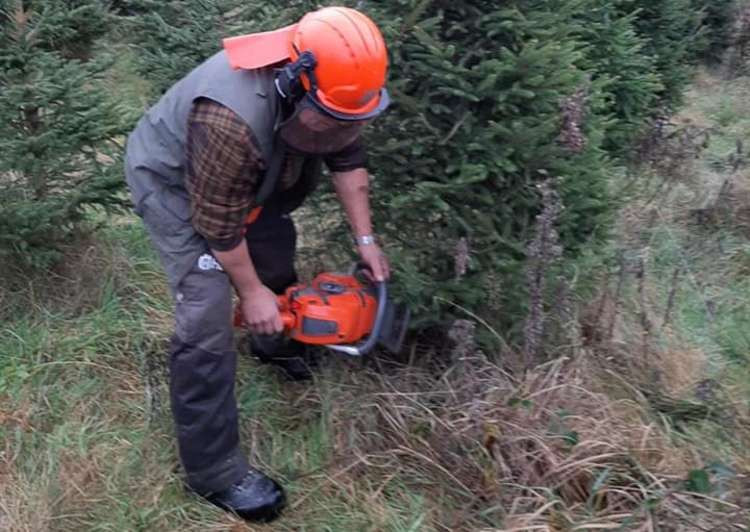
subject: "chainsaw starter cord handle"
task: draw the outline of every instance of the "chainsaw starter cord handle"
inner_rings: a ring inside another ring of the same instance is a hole
[[[372,330],[366,340],[355,345],[342,345],[330,344],[325,346],[333,350],[353,356],[361,356],[366,354],[373,349],[379,339],[385,316],[387,305],[387,282],[375,282],[377,293],[378,304],[375,318]]]

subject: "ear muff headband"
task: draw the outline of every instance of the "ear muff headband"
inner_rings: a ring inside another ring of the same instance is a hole
[[[303,97],[306,91],[302,83],[301,77],[304,72],[310,83],[310,91],[314,93],[317,89],[317,81],[314,72],[317,62],[313,53],[308,50],[301,53],[295,48],[299,56],[296,60],[277,70],[275,81],[276,86],[282,97],[290,99],[292,102],[296,102]]]

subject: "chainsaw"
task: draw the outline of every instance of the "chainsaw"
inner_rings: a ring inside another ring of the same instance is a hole
[[[360,266],[356,266],[347,274],[327,272],[318,274],[309,284],[298,284],[290,286],[278,300],[284,335],[299,342],[324,346],[332,350],[352,356],[361,356],[372,350],[377,344],[394,353],[400,352],[411,312],[406,306],[396,304],[388,298],[387,284],[383,282],[372,282],[359,275],[365,270]],[[244,325],[241,309],[238,305],[235,310],[234,324],[239,327]]]

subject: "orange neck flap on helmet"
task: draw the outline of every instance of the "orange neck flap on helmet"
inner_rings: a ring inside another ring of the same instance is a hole
[[[285,61],[290,58],[289,45],[299,24],[293,24],[282,28],[271,31],[228,38],[223,40],[223,45],[229,59],[230,65],[233,69],[245,69],[249,70],[261,68]]]

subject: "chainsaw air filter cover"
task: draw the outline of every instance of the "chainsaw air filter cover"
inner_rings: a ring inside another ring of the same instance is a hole
[[[301,342],[312,344],[341,344],[354,343],[370,333],[374,324],[378,303],[372,287],[363,285],[355,276],[333,273],[321,273],[309,285],[289,287],[280,302],[282,304],[281,313],[284,319],[286,332],[290,337]]]

